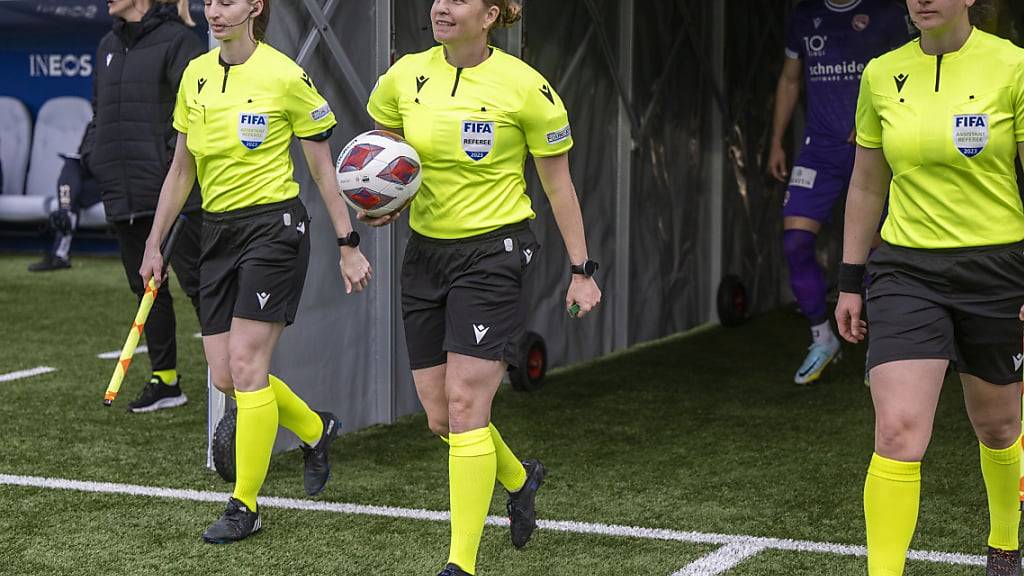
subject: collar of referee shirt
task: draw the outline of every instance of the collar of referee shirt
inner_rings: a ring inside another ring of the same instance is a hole
[[[970,33],[962,46],[958,49],[953,51],[936,54],[930,54],[924,51],[921,39],[918,39],[915,43],[918,54],[923,57],[932,58],[939,56],[946,62],[962,57],[970,52],[973,47],[977,44],[978,39],[981,35],[977,33],[977,27],[972,26]]]

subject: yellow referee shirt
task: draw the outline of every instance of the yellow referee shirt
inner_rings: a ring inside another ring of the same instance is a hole
[[[1018,142],[1024,142],[1024,51],[1008,41],[975,29],[961,50],[939,56],[925,55],[918,39],[870,62],[863,74],[857,112],[857,143],[867,148],[882,148],[893,173],[889,199],[889,215],[881,231],[883,239],[891,244],[915,248],[950,248],[1006,244],[1024,240],[1024,214],[1014,168]]]
[[[279,202],[299,196],[299,186],[294,180],[289,146],[293,134],[301,138],[324,133],[336,125],[335,116],[308,76],[295,62],[262,41],[247,61],[238,65],[225,65],[220,60],[220,48],[213,50],[193,60],[185,70],[179,88],[173,122],[174,129],[187,135],[188,148],[195,158],[205,212],[223,212],[249,206]]]
[[[573,145],[567,112],[560,98],[540,74],[524,62],[497,49],[480,65],[470,68],[455,68],[446,61],[441,45],[427,51],[402,57],[378,82],[368,104],[368,113],[382,126],[404,129],[405,136],[421,157],[423,173],[422,187],[410,210],[410,224],[414,231],[429,237],[447,239],[462,238],[485,233],[509,224],[535,217],[527,191],[523,171],[527,151],[538,158],[565,154]]]

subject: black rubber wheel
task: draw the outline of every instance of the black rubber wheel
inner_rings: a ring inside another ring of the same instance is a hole
[[[237,411],[232,403],[226,409],[224,414],[214,432],[212,444],[212,456],[215,469],[224,481],[230,483],[235,482],[235,436],[237,417]]]
[[[510,381],[514,390],[522,392],[529,392],[538,390],[543,387],[548,363],[546,345],[544,339],[535,332],[527,331],[520,346],[519,367],[509,369]]]
[[[720,322],[725,326],[737,326],[746,321],[748,314],[748,301],[746,289],[739,277],[732,275],[727,275],[722,279],[717,292],[717,309]]]

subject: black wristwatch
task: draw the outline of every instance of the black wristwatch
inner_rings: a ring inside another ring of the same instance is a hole
[[[589,259],[579,265],[571,265],[571,274],[576,275],[581,275],[590,278],[597,272],[599,265],[596,261],[590,260]]]
[[[337,239],[338,246],[345,247],[350,247],[355,248],[359,246],[360,242],[360,237],[358,233],[353,229],[347,236]]]

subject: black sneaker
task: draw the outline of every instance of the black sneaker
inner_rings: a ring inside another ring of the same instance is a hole
[[[145,386],[139,397],[128,405],[128,410],[133,413],[142,413],[153,412],[158,410],[176,407],[186,404],[188,400],[187,396],[183,393],[180,387],[180,376],[172,385],[165,384],[159,376],[153,375],[150,380]]]
[[[203,540],[212,544],[223,544],[236,542],[248,537],[261,529],[261,521],[258,511],[250,511],[245,504],[234,498],[230,498],[225,511],[220,518],[208,527],[202,536]]]
[[[341,423],[336,416],[329,412],[317,412],[323,423],[322,437],[315,447],[311,447],[304,444],[301,445],[304,461],[304,486],[307,494],[313,496],[321,492],[330,478],[330,467],[328,459],[330,445],[340,432]]]
[[[47,253],[41,261],[29,265],[28,271],[33,272],[51,271],[71,268],[70,260],[58,257],[51,253]]]
[[[1007,551],[991,547],[988,547],[986,576],[1021,576],[1021,559],[1020,550]]]
[[[441,572],[439,572],[437,576],[472,576],[457,566],[457,565],[449,563]]]
[[[527,476],[524,486],[517,492],[509,494],[506,508],[510,522],[512,543],[518,549],[523,548],[530,539],[536,527],[535,495],[543,483],[547,472],[544,466],[536,459],[523,462]]]

